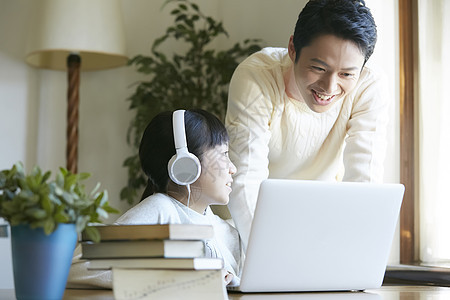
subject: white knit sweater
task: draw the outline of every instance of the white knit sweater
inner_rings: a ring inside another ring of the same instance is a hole
[[[386,140],[388,98],[384,95],[385,89],[380,78],[365,66],[355,88],[343,98],[339,100],[325,113],[315,113],[302,101],[289,98],[286,92],[285,79],[293,64],[285,48],[266,48],[252,55],[239,65],[232,78],[230,85],[226,124],[230,137],[230,157],[237,168],[230,197],[229,209],[246,248],[260,183],[267,178],[303,179],[308,180],[333,180],[382,182]]]

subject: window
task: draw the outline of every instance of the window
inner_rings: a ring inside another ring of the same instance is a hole
[[[450,90],[450,20],[448,16],[450,12],[450,0],[418,0],[418,84],[419,88],[418,95],[418,124],[419,152],[418,159],[420,172],[418,172],[420,212],[419,218],[420,222],[420,260],[424,262],[437,262],[450,260],[450,127],[450,101],[448,97]]]
[[[450,181],[450,101],[446,98],[450,84],[450,76],[447,72],[450,68],[450,20],[446,17],[450,12],[450,0],[415,0],[399,0],[400,58],[401,143],[401,181],[407,186],[401,217],[401,250],[400,259],[402,263],[411,263],[417,261],[432,263],[450,261],[450,197],[448,188]]]

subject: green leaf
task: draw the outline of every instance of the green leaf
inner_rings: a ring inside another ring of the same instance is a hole
[[[187,16],[185,15],[179,15],[175,20],[175,22],[185,21],[187,20]]]
[[[192,19],[186,19],[185,22],[191,29],[194,28],[194,21],[193,23]],[[190,38],[193,39],[196,37],[191,33],[190,34]]]
[[[109,197],[108,198],[108,193],[105,189],[102,193],[100,193],[98,197],[101,197],[101,199],[99,203],[99,206],[103,207],[107,202]]]
[[[84,231],[87,235],[89,239],[96,243],[100,242],[101,238],[101,236],[97,228],[91,226],[87,226]]]
[[[70,173],[66,168],[62,167],[59,168],[61,174],[65,177],[66,176]]]
[[[76,223],[76,230],[78,233],[82,232],[85,228],[88,221],[94,218],[91,216],[83,216],[79,218],[77,218]],[[98,220],[94,217],[95,220],[92,221],[96,221]]]
[[[176,27],[178,31],[179,31],[183,32],[187,30],[187,28],[182,24],[178,24]]]
[[[54,216],[53,216],[56,223],[69,223],[70,221],[70,219],[68,215],[63,211],[59,211],[55,213]]]
[[[47,213],[45,210],[36,208],[29,208],[31,209],[26,209],[24,212],[25,216],[27,216],[37,220],[44,219],[46,216],[47,218]]]
[[[109,203],[106,203],[103,207],[104,210],[109,213],[114,213],[116,214],[120,212],[120,211],[110,206],[109,207]]]
[[[102,208],[98,207],[96,210],[96,212],[99,216],[99,217],[103,218],[107,218],[108,217],[108,213]]]
[[[42,178],[41,183],[42,184],[46,182],[50,177],[51,176],[51,172],[49,171],[47,171]]]
[[[196,11],[198,12],[199,10],[199,8],[197,4],[193,3],[191,3],[191,7]]]
[[[163,36],[155,40],[152,46],[152,51],[153,51],[163,42],[168,38],[168,35],[164,35],[166,36]]]
[[[44,225],[43,228],[46,235],[48,235],[52,233],[56,228],[56,222],[52,218],[48,218],[44,221]]]
[[[76,196],[75,194],[64,191],[62,195],[62,197],[66,203],[68,203],[70,205],[74,203],[74,199]]]
[[[64,177],[63,170],[65,169],[60,168],[61,172],[57,174],[56,179],[56,183],[59,187],[63,188],[64,186]]]
[[[78,182],[86,180],[86,179],[90,178],[91,174],[86,172],[80,172],[82,173],[78,173]]]
[[[23,163],[21,162],[16,163],[13,167],[12,172],[14,173],[18,173],[16,174],[20,175],[24,176],[25,173]]]
[[[48,194],[43,194],[41,198],[41,205],[44,210],[48,213],[51,213],[53,210],[53,203],[52,203]]]
[[[64,189],[67,190],[73,190],[74,187],[78,180],[77,176],[70,174],[65,176]]]
[[[90,194],[91,199],[92,198],[95,197],[98,190],[100,186],[100,184],[98,181],[95,187],[94,187]]]

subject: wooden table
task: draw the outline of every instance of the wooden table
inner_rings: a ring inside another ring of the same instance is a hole
[[[259,300],[257,299],[266,300],[284,299],[297,300],[367,300],[417,300],[421,299],[432,300],[450,299],[450,288],[444,287],[420,286],[383,286],[379,289],[367,290],[363,292],[346,292],[302,293],[280,293],[258,294],[229,294],[229,299],[232,300]]]
[[[322,300],[367,300],[405,300],[424,299],[431,300],[450,299],[450,288],[446,287],[420,286],[384,286],[379,289],[367,290],[364,292],[346,292],[324,293],[275,293],[251,294],[229,293],[229,300],[244,300],[248,299],[252,300],[263,299],[261,300],[284,299],[306,299],[311,300],[315,299]],[[113,294],[111,290],[87,290],[67,289],[63,299],[66,300],[109,300],[113,299]],[[0,289],[0,300],[15,300],[14,289]]]

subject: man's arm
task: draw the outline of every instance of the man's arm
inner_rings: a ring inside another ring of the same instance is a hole
[[[348,123],[346,145],[344,152],[344,160],[345,172],[343,180],[348,181],[383,182],[384,162],[386,147],[386,139],[388,120],[389,99],[393,97],[388,97],[386,91],[386,83],[382,79],[370,74],[368,79],[358,89],[350,118]]]
[[[258,193],[260,182],[268,177],[268,159],[270,134],[269,127],[271,116],[273,112],[273,105],[267,96],[269,87],[265,87],[261,79],[261,74],[256,74],[250,70],[239,66],[234,74],[230,84],[226,124],[230,139],[230,158],[237,168],[232,187],[233,191],[230,195],[229,209],[243,242],[244,249],[246,249]]]

